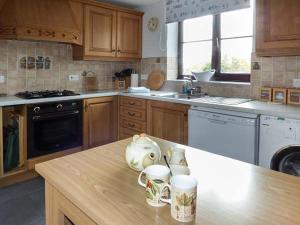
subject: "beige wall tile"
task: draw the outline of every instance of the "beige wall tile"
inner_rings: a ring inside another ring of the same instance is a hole
[[[71,45],[54,43],[42,42],[14,41],[6,41],[2,40],[0,43],[0,73],[5,75],[8,78],[6,84],[0,85],[1,93],[5,92],[9,94],[14,94],[19,91],[32,90],[55,89],[68,89],[78,91],[82,91],[82,78],[79,81],[71,82],[67,79],[70,74],[77,74],[81,75],[84,70],[89,70],[95,72],[98,78],[101,82],[100,89],[107,89],[112,88],[112,77],[115,73],[127,68],[132,68],[140,74],[140,63],[138,62],[129,63],[123,62],[112,62],[90,61],[72,61],[72,49]],[[20,68],[20,58],[29,56],[34,57],[38,56],[49,57],[51,61],[51,66],[49,70],[43,69],[24,69]]]

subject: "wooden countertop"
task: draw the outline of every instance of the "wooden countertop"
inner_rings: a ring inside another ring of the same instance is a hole
[[[251,165],[191,148],[185,147],[187,151],[186,155],[192,175],[196,177],[198,181],[197,215],[195,220],[192,224],[211,225],[232,224],[236,225],[285,224],[300,224],[300,179],[295,177],[271,171]],[[171,218],[169,206],[158,208],[148,206],[145,200],[143,188],[137,184],[138,173],[130,169],[125,162],[125,147],[131,140],[125,140],[53,160],[36,165],[36,170],[54,187],[95,222],[102,225],[121,225],[128,224],[132,225],[159,224],[178,224]],[[174,143],[155,139],[163,150]]]

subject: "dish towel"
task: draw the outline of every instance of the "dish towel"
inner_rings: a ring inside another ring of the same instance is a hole
[[[128,93],[150,93],[150,89],[149,89],[145,87],[129,87],[128,89]]]

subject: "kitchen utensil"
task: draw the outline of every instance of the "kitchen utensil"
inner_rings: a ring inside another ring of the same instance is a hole
[[[161,165],[153,165],[148,167],[139,174],[138,181],[139,185],[146,188],[146,200],[149,205],[156,207],[160,207],[166,205],[166,203],[161,201],[160,200],[160,196],[162,196],[167,197],[166,193],[161,192],[161,187],[162,187],[168,184],[170,176],[170,171],[168,167]],[[142,182],[142,177],[146,175],[146,183]]]
[[[129,167],[135,170],[140,171],[151,165],[156,164],[160,161],[161,157],[161,152],[160,148],[157,144],[157,143],[153,141],[144,134],[140,134],[142,135],[134,135],[133,138],[132,142],[126,147],[126,160]]]
[[[119,80],[119,78],[117,78],[114,82],[114,86],[116,90],[121,90],[126,88],[126,81],[124,80]]]
[[[170,166],[167,160],[166,154],[165,156],[164,154],[164,159],[166,164],[169,169],[170,169]],[[173,176],[172,173],[172,171],[170,171],[170,175]]]
[[[176,220],[183,222],[192,222],[195,218],[196,211],[197,191],[197,183],[196,179],[190,176],[184,175],[178,175],[172,177],[170,183],[172,185],[166,184],[161,188],[160,200],[165,203],[171,204],[171,216]],[[171,193],[171,198],[168,199],[164,198],[166,189],[168,189]]]
[[[125,69],[118,73],[115,73],[115,76],[119,78],[121,78],[130,77],[133,72],[133,69],[128,68],[130,69]]]
[[[164,72],[160,70],[156,70],[156,71],[151,72],[148,77],[147,84],[148,88],[150,88],[152,90],[159,90],[163,85],[165,81],[166,77],[166,76]]]

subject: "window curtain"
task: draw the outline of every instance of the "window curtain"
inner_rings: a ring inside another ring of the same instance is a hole
[[[166,8],[166,23],[178,22],[183,20],[202,16],[218,14],[224,12],[240,9],[246,8],[250,8],[250,0],[165,0]]]

